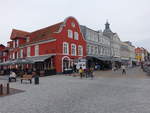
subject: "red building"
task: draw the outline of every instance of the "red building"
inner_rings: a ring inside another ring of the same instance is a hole
[[[0,45],[0,62],[3,62],[4,60],[3,56],[3,52],[2,52],[5,48],[5,46],[1,44]]]
[[[80,26],[77,20],[73,17],[69,17],[64,20],[64,21],[45,28],[29,33],[30,32],[27,32],[13,29],[12,32],[10,39],[12,41],[8,42],[9,52],[9,58],[10,60],[15,59],[21,59],[32,60],[33,64],[23,66],[23,67],[30,68],[35,68],[39,70],[49,71],[50,70],[55,69],[57,73],[63,72],[65,68],[66,69],[71,68],[76,60],[82,58],[86,57],[86,42],[80,30]]]

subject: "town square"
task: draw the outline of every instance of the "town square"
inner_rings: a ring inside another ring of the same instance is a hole
[[[0,25],[0,33],[1,37],[0,44],[0,113],[150,113],[150,52],[149,39],[150,37],[148,17],[149,11],[148,0],[126,1],[122,2],[118,0],[106,1],[99,0],[87,1],[82,1],[78,0],[74,1],[62,0],[63,1],[43,0],[30,0],[22,1],[17,0],[11,1],[7,1],[0,2],[0,12],[4,15],[1,19]]]

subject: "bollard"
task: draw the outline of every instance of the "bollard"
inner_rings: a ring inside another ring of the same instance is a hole
[[[7,82],[7,94],[11,93],[10,92],[9,82],[8,84]]]
[[[3,86],[4,85],[0,84],[0,95],[3,95]]]

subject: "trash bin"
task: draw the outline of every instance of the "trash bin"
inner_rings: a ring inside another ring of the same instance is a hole
[[[39,76],[35,76],[34,79],[35,84],[39,84]]]

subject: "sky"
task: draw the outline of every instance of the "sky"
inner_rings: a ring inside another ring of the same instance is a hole
[[[104,25],[107,19],[109,21],[111,30],[117,33],[122,41],[131,41],[135,46],[144,47],[150,51],[150,14],[150,10],[149,3],[150,5],[150,0],[0,0],[0,15],[1,13],[0,22],[0,43],[5,45],[10,39],[11,32],[13,28],[30,32],[49,26],[62,21],[69,16],[73,16],[78,20],[79,24],[84,25],[92,29],[97,30],[104,30]]]

